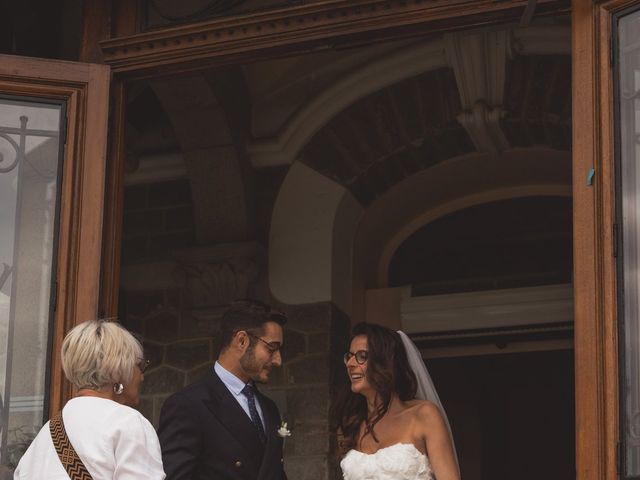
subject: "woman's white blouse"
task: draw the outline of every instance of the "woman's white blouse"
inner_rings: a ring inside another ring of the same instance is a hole
[[[94,480],[163,480],[165,476],[162,465],[160,445],[154,428],[138,411],[110,400],[94,397],[77,397],[69,401],[65,406],[62,413],[66,432],[76,451]],[[14,480],[68,480],[69,478],[56,453],[47,422],[38,434],[21,459],[14,475]]]

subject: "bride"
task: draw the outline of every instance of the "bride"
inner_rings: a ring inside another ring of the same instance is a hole
[[[460,480],[455,451],[447,419],[418,350],[405,334],[374,324],[360,323],[354,327],[349,352],[345,353],[344,359],[351,386],[335,404],[334,415],[342,457],[341,466],[345,480]]]

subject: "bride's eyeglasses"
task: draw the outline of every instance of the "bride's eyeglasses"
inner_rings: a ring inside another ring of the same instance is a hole
[[[356,362],[361,365],[367,362],[368,356],[368,350],[359,350],[354,353],[352,352],[346,352],[343,357],[344,364],[347,365],[351,358],[355,356]]]

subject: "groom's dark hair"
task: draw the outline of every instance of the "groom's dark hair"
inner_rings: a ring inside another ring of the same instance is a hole
[[[345,386],[332,408],[332,416],[334,427],[342,437],[340,449],[343,453],[357,446],[358,437],[362,423],[366,423],[364,436],[371,434],[375,441],[378,442],[374,429],[376,424],[388,410],[392,395],[396,393],[401,400],[406,401],[415,398],[417,387],[417,381],[414,373],[409,364],[405,348],[399,334],[395,331],[383,326],[363,322],[357,324],[353,327],[351,339],[364,334],[367,338],[368,357],[367,362],[367,379],[377,392],[381,400],[377,410],[372,418],[368,418],[368,408],[365,396],[351,392],[350,385]]]
[[[218,338],[218,351],[220,352],[230,345],[233,338],[236,333],[243,330],[255,335],[259,336],[264,333],[264,325],[268,322],[275,322],[282,326],[287,322],[287,317],[267,304],[258,300],[250,299],[240,299],[233,302],[223,314],[220,325],[220,332]],[[253,345],[257,340],[251,337],[250,341]]]

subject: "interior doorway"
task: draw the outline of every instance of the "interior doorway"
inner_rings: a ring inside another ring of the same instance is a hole
[[[410,333],[421,350],[450,420],[456,443],[463,478],[476,480],[521,478],[525,479],[548,478],[567,480],[575,478],[575,408],[573,343],[572,233],[571,228],[572,205],[570,196],[527,196],[474,205],[440,217],[418,228],[401,243],[389,261],[388,274],[389,290],[400,290],[399,319],[401,328]]]
[[[542,478],[550,480],[575,480],[574,362],[572,349],[563,350],[427,359],[427,364],[442,401],[446,406],[459,454],[463,478],[470,480],[490,479],[495,480],[536,480]]]
[[[214,340],[223,308],[237,297],[256,297],[278,304],[290,313],[282,372],[268,389],[293,427],[303,434],[288,442],[287,461],[290,477],[318,472],[311,480],[330,478],[333,443],[326,437],[328,405],[350,323],[363,319],[353,298],[370,288],[409,288],[409,297],[571,283],[571,172],[570,29],[566,19],[547,19],[525,28],[512,25],[452,33],[435,38],[411,38],[350,49],[321,52],[137,81],[128,85],[127,138],[120,306],[123,323],[144,335],[145,348],[153,364],[145,376],[140,409],[155,424],[166,396],[208,373],[215,359]],[[493,460],[466,464],[482,478],[495,474]],[[442,226],[436,241],[445,251],[421,237],[420,226]],[[396,259],[409,252],[406,264],[429,277],[404,277]],[[476,81],[476,68],[486,73],[485,83]],[[443,333],[464,330],[454,321]],[[419,326],[408,333],[425,333]],[[572,328],[562,324],[563,335]]]

